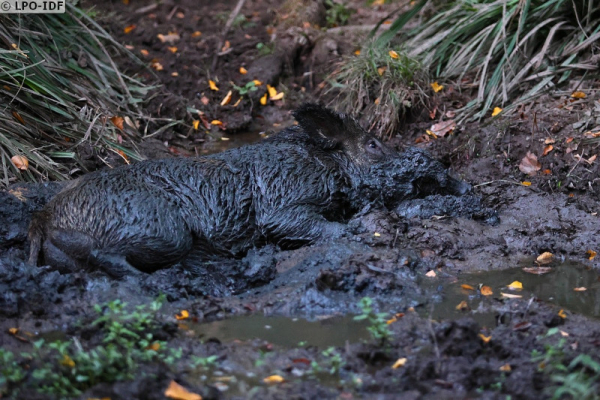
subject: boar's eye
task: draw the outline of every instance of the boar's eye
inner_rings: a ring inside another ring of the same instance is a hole
[[[367,149],[366,147],[367,152],[372,153],[370,154],[380,155],[383,153],[380,145],[376,140],[372,139],[370,139],[367,143]]]

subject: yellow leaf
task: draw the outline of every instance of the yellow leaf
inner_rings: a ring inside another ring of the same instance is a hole
[[[270,100],[274,101],[283,99],[284,95],[284,92],[280,92],[274,96],[270,97]]]
[[[221,121],[217,120],[212,120],[211,123],[213,125],[220,126],[224,124]]]
[[[495,107],[492,113],[492,117],[494,117],[501,113],[503,109],[499,108],[500,107]]]
[[[563,309],[562,309],[558,312],[558,316],[564,319],[566,319],[567,316]]]
[[[588,258],[590,261],[594,259],[597,254],[596,251],[592,250],[589,250],[585,253],[589,255],[589,258]]]
[[[11,158],[11,161],[16,168],[20,170],[27,170],[29,165],[29,163],[28,159],[24,156],[18,155],[16,155]]]
[[[253,80],[253,81],[256,87],[257,86],[261,86],[262,84],[262,82],[258,80]]]
[[[207,81],[209,82],[209,86],[211,90],[215,91],[219,91],[219,89],[216,85],[216,83],[212,80]]]
[[[487,286],[482,286],[480,290],[481,294],[485,296],[489,296],[493,294],[491,287]]]
[[[361,50],[357,50],[353,53],[357,56],[359,56],[361,54]]]
[[[69,356],[65,354],[60,362],[61,365],[66,366],[70,368],[74,368],[75,367],[75,363]]]
[[[469,290],[475,290],[473,286],[466,284],[462,284],[461,287],[462,289]]]
[[[8,330],[10,334],[15,335],[18,333],[19,329],[14,327],[13,328],[9,328],[9,330]]]
[[[468,305],[466,301],[461,301],[456,307],[457,310],[466,310],[468,309]]]
[[[270,384],[276,383],[280,383],[284,381],[284,378],[278,375],[272,375],[263,379],[263,382]]]
[[[240,74],[244,75],[247,74],[247,70],[243,67],[239,67],[241,68],[239,70]]]
[[[192,33],[191,37],[194,38],[200,37],[203,34],[199,31],[196,31]]]
[[[273,87],[269,85],[267,85],[267,89],[269,94],[270,99],[271,98],[277,95],[277,90]]]
[[[178,50],[178,48],[173,46],[170,46],[166,48],[173,53],[176,53]]]
[[[397,319],[394,315],[394,317],[386,321],[386,324],[389,325],[397,321]]]
[[[489,343],[492,337],[490,334],[490,336],[486,336],[481,333],[478,335],[484,343]]]
[[[524,186],[531,186],[531,182],[529,181],[524,181],[520,183]]]
[[[430,85],[434,91],[434,92],[438,93],[437,92],[441,91],[444,87],[443,85],[439,85],[437,81],[432,83]]]
[[[193,120],[193,126],[195,130],[198,130],[200,121],[198,120]]]
[[[223,99],[221,102],[221,106],[224,106],[230,103],[231,101],[232,96],[232,92],[231,89]]]
[[[267,104],[267,96],[268,96],[266,92],[262,98],[261,96],[260,103],[260,104],[264,106],[265,105]]]
[[[399,57],[398,53],[395,51],[391,50],[390,49],[389,54],[392,59],[398,59]]]
[[[195,393],[189,391],[185,388],[177,383],[173,379],[169,385],[164,394],[168,398],[178,400],[202,400],[201,396]]]
[[[545,252],[543,253],[537,257],[536,262],[539,264],[548,264],[552,262],[553,258],[554,257],[552,253],[548,252]]]
[[[587,97],[585,93],[580,91],[576,91],[571,94],[572,99],[573,98],[582,99]]]
[[[505,372],[509,372],[511,371],[511,367],[509,363],[502,365],[499,369],[501,370],[499,371]]]
[[[427,135],[428,135],[434,138],[435,139],[439,138],[438,137],[437,135],[430,130],[426,130]]]
[[[157,62],[155,62],[151,64],[151,67],[157,71],[162,71],[164,69],[161,63]]]
[[[380,233],[376,232],[374,234],[375,237],[379,237],[382,235]]]
[[[136,28],[136,25],[134,24],[132,25],[130,25],[124,28],[124,33],[127,34],[128,34]]]
[[[242,99],[241,97],[240,97],[233,106],[233,107],[237,107],[240,103]]]
[[[380,67],[378,68],[377,69],[378,73],[381,77],[382,76],[384,72],[385,72],[387,68],[385,67]]]
[[[180,313],[175,315],[175,318],[178,320],[183,320],[188,318],[189,316],[189,312],[186,310],[182,310]]]
[[[400,358],[393,364],[392,369],[396,369],[400,367],[402,367],[406,364],[407,360],[407,358]]]
[[[523,288],[522,283],[518,281],[513,281],[512,283],[507,286],[510,290],[522,290]]]

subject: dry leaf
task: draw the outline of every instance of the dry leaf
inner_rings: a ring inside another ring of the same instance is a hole
[[[27,125],[26,124],[24,120],[17,111],[12,111],[12,114],[15,119],[23,125]]]
[[[594,259],[597,254],[594,250],[589,250],[585,253],[589,256],[588,258],[590,261]]]
[[[564,319],[566,319],[567,316],[564,310],[562,309],[556,314],[560,317]]]
[[[454,120],[446,120],[448,121],[443,121],[439,123],[432,125],[430,129],[432,133],[436,135],[438,137],[443,137],[448,134],[449,134],[456,128],[456,124]]]
[[[573,291],[582,292],[587,290],[587,288],[585,287],[577,287],[573,289],[575,290]]]
[[[361,50],[357,50],[353,53],[357,56],[359,56],[361,54]]]
[[[431,270],[429,271],[424,275],[431,278],[437,277],[436,276],[436,275],[435,271]]]
[[[141,49],[140,52],[143,56],[148,56],[149,54],[148,50],[144,49]]]
[[[29,162],[28,159],[24,156],[18,155],[16,155],[11,158],[11,161],[16,168],[20,170],[27,170],[29,166]]]
[[[221,50],[223,52],[227,51],[231,46],[230,41],[226,40],[224,45]]]
[[[514,281],[506,287],[511,290],[522,290],[523,288],[523,286],[521,282],[518,281]]]
[[[221,121],[217,120],[212,120],[210,123],[213,125],[220,126],[224,124]]]
[[[553,144],[555,143],[555,139],[549,138],[547,138],[544,142],[544,144]]]
[[[548,264],[552,262],[554,257],[552,253],[548,252],[545,252],[543,253],[537,257],[536,262],[537,264],[542,265]]]
[[[178,320],[183,320],[189,318],[189,312],[186,310],[181,310],[181,312],[180,313],[175,315],[175,318]]]
[[[456,310],[465,311],[463,310],[468,310],[469,307],[468,306],[467,302],[463,300],[456,306]]]
[[[570,336],[568,335],[570,334],[564,331],[560,330],[560,332],[561,336],[566,337]]]
[[[233,107],[237,107],[240,103],[242,99],[241,97],[240,97],[233,106]]]
[[[209,101],[210,102],[209,98],[205,97],[207,96],[202,96],[200,100],[203,105],[208,105]]]
[[[482,286],[480,290],[481,294],[485,296],[489,296],[493,294],[491,287],[487,286]]]
[[[198,120],[193,120],[193,126],[195,130],[198,130],[200,121]]]
[[[503,109],[498,107],[495,107],[493,111],[492,112],[492,117],[494,117],[501,113]]]
[[[527,154],[521,161],[519,167],[520,171],[531,176],[536,175],[537,171],[541,169],[541,165],[538,161],[536,155],[528,151]]]
[[[130,25],[124,28],[124,33],[127,34],[128,34],[136,28],[136,26],[137,25],[133,24],[131,25]]]
[[[270,384],[276,383],[280,383],[284,381],[284,378],[278,375],[272,375],[263,379],[263,382]]]
[[[544,149],[542,156],[546,156],[547,154],[553,150],[553,146],[551,145],[547,145]]]
[[[499,369],[500,371],[505,372],[509,372],[511,371],[511,367],[509,363],[502,365]]]
[[[565,143],[567,143],[567,144],[573,141],[575,139],[572,137],[568,137],[567,139],[566,137]]]
[[[434,138],[435,139],[439,138],[437,136],[437,135],[430,130],[426,130],[426,134]]]
[[[381,67],[377,68],[377,69],[379,76],[382,76],[384,72],[385,72],[387,68],[385,67]]]
[[[239,67],[241,68],[239,70],[240,74],[244,75],[247,74],[247,70],[243,67]]]
[[[8,330],[10,334],[15,335],[18,333],[19,329],[14,327],[13,328],[9,328],[9,330]]]
[[[196,31],[192,33],[191,36],[192,38],[196,38],[201,36],[203,34],[199,31]]]
[[[280,92],[274,96],[270,97],[270,100],[275,101],[283,99],[284,95],[284,92]]]
[[[75,366],[75,362],[66,354],[64,354],[63,357],[60,362],[61,365],[66,366],[70,368],[74,368]]]
[[[171,75],[173,77],[178,77],[179,76],[178,72],[172,72]]]
[[[124,126],[123,127],[124,120],[125,119],[119,116],[114,116],[110,118],[110,120],[118,129],[123,130]]]
[[[392,59],[398,59],[399,57],[398,53],[395,51],[391,50],[390,49],[389,54]]]
[[[437,93],[443,89],[444,87],[443,85],[439,85],[437,81],[430,84],[435,93]]]
[[[393,364],[392,369],[396,369],[400,367],[402,367],[406,364],[407,360],[407,358],[400,358]]]
[[[478,335],[484,343],[486,343],[490,342],[490,341],[492,337],[490,334],[490,336],[486,336],[481,333]]]
[[[220,104],[222,105],[220,106],[224,106],[230,103],[232,98],[232,92],[231,89],[223,99]]]
[[[375,99],[374,102],[375,105],[379,105],[380,103],[380,99],[379,97]]]
[[[271,98],[277,95],[277,90],[273,87],[267,84],[267,88],[270,99]]]
[[[172,44],[180,40],[180,36],[175,32],[169,32],[167,35],[159,34],[157,36],[159,40],[163,43],[167,43]]]
[[[168,50],[174,54],[175,53],[178,51],[178,48],[173,46],[171,46],[167,47]]]
[[[511,294],[501,292],[501,294],[503,297],[510,298],[522,298],[522,296],[521,295]]]
[[[153,62],[151,65],[151,67],[157,71],[162,71],[164,69],[161,63],[157,62]]]
[[[189,391],[185,388],[173,380],[172,380],[169,385],[164,394],[168,398],[178,400],[202,400],[201,396],[195,393]]]
[[[262,96],[260,100],[260,104],[264,106],[265,105],[267,104],[267,100],[268,96],[266,92],[264,95],[265,96]]]
[[[156,351],[160,350],[160,343],[158,342],[154,342],[146,347],[146,350],[151,350]]]
[[[461,288],[467,290],[476,290],[471,285],[465,284],[461,284]]]
[[[528,186],[527,187],[531,186],[531,182],[529,181],[524,181],[520,183],[524,186]]]
[[[209,82],[209,86],[211,90],[215,91],[219,91],[219,89],[216,85],[216,83],[212,80],[207,81]]]
[[[580,91],[576,91],[571,94],[571,98],[582,99],[587,97],[585,93]]]

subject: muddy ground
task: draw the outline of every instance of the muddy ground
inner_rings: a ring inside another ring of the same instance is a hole
[[[234,290],[192,276],[177,266],[137,279],[113,280],[98,272],[63,273],[26,264],[26,231],[30,216],[60,189],[60,184],[18,185],[0,194],[0,347],[15,354],[25,377],[17,383],[0,384],[2,396],[17,398],[52,398],[32,372],[43,363],[52,363],[66,375],[73,365],[48,351],[37,357],[19,357],[20,352],[31,352],[34,341],[56,337],[75,342],[81,352],[101,342],[103,325],[93,324],[98,315],[93,306],[119,299],[132,305],[148,304],[163,293],[167,299],[149,330],[170,349],[183,349],[176,362],[158,361],[142,363],[131,380],[83,385],[79,398],[162,399],[171,379],[206,398],[304,399],[549,398],[556,393],[556,380],[567,375],[559,369],[583,353],[600,362],[600,258],[591,255],[600,250],[598,154],[600,142],[588,139],[583,132],[594,128],[599,114],[598,82],[585,82],[586,99],[571,99],[569,89],[551,94],[507,117],[463,124],[446,138],[422,140],[425,130],[467,102],[469,94],[457,92],[450,81],[442,94],[431,95],[437,108],[433,121],[426,112],[413,116],[390,142],[400,149],[415,145],[426,148],[474,186],[486,206],[497,209],[501,223],[493,225],[469,219],[444,217],[434,199],[414,205],[431,211],[431,218],[415,219],[375,210],[358,217],[363,234],[285,252],[269,247],[253,251],[242,260],[208,268],[237,280]],[[163,85],[145,105],[156,129],[164,125],[163,117],[187,121],[154,137],[161,155],[202,154],[260,139],[259,131],[277,130],[293,122],[289,111],[305,100],[327,101],[319,87],[331,65],[360,47],[355,28],[327,32],[313,27],[324,22],[318,12],[297,15],[283,7],[281,1],[248,0],[227,37],[230,43],[211,69],[223,25],[236,1],[202,2],[186,0],[154,6],[151,1],[107,2],[99,8],[101,23],[149,65],[159,62],[163,70],[147,70],[128,60],[119,60],[126,71],[159,80]],[[264,89],[249,94],[235,107],[239,94],[235,93],[229,106],[218,106],[233,82],[240,86],[254,78],[285,92],[284,99],[259,105]],[[351,315],[362,313],[357,303],[369,296],[392,334],[388,341],[373,340],[365,328],[374,323],[353,321]],[[350,18],[350,26],[375,22],[389,11],[388,6],[366,7],[363,3],[352,2],[360,10]],[[525,175],[518,166],[529,151],[537,155],[541,165],[535,176]],[[544,275],[526,273],[522,268],[539,268],[535,259],[545,251],[555,255]],[[204,111],[202,121],[221,120],[225,125],[193,128],[193,121],[201,118],[193,109]],[[171,44],[161,42],[156,35],[177,32],[181,39]],[[192,358],[215,356],[209,366],[192,365]],[[593,370],[576,367],[572,371],[593,378]],[[523,282],[523,290],[509,290],[512,281]],[[267,383],[263,379],[276,374],[284,381]],[[214,80],[221,90],[210,90],[208,79]],[[183,310],[190,312],[187,318],[174,317]],[[298,30],[307,42],[296,43]],[[136,27],[128,34],[122,29],[132,24]]]

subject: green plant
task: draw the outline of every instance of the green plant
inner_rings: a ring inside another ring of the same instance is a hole
[[[496,106],[503,107],[505,112],[537,97],[546,90],[567,81],[573,71],[587,72],[596,69],[592,48],[600,37],[600,3],[593,0],[458,0],[450,3],[414,28],[405,32],[402,41],[410,57],[418,57],[438,76],[462,82],[464,76],[469,83],[477,85],[477,97],[466,105],[461,111],[462,118],[470,117],[479,118],[490,114],[490,110]],[[375,42],[376,46],[385,47],[425,5],[426,0],[422,0],[409,11],[399,16],[387,31],[381,34]]]
[[[363,297],[358,304],[362,313],[354,317],[354,320],[359,321],[366,320],[370,324],[367,329],[371,335],[372,339],[377,341],[382,345],[386,344],[391,338],[393,334],[387,323],[387,313],[376,313],[372,307],[373,301],[370,297]]]
[[[345,364],[345,363],[341,355],[335,347],[330,347],[325,350],[320,354],[325,358],[325,366],[323,366],[314,360],[311,363],[311,373],[316,374],[325,371],[331,375],[338,374]]]
[[[204,369],[209,368],[215,365],[217,360],[219,359],[219,356],[215,355],[211,355],[213,356],[204,357],[192,356],[190,358],[190,365],[194,368],[202,367]]]
[[[250,81],[243,86],[241,87],[234,84],[233,85],[234,89],[240,94],[240,96],[246,95],[247,93],[256,91],[258,89],[254,81]]]
[[[567,363],[567,356],[564,351],[566,339],[561,337],[556,344],[544,344],[544,352],[540,352],[535,349],[532,353],[532,361],[538,363],[538,369],[549,377],[554,384],[546,389],[547,393],[554,399],[570,398],[585,399],[599,399],[600,385],[600,363],[587,354],[579,354],[571,361]],[[537,339],[548,338],[558,333],[558,328],[553,328],[548,331],[546,335]]]
[[[261,42],[256,45],[256,47],[260,56],[264,56],[272,54],[274,51],[274,44],[271,43],[267,44]]]
[[[13,353],[7,350],[0,348],[0,396],[7,393],[11,386],[19,383],[25,378],[26,374],[24,370],[17,362]]]
[[[346,3],[332,0],[325,0],[326,12],[326,21],[328,27],[332,27],[343,26],[347,24],[349,19],[354,12],[356,11],[347,7]]]
[[[359,113],[366,116],[369,127],[387,136],[391,136],[400,124],[401,118],[409,110],[427,104],[428,98],[426,92],[428,84],[428,74],[423,68],[422,64],[399,49],[383,48],[368,45],[361,50],[360,55],[345,58],[338,68],[328,78],[330,85],[328,92],[335,95],[331,103],[346,112]]]

